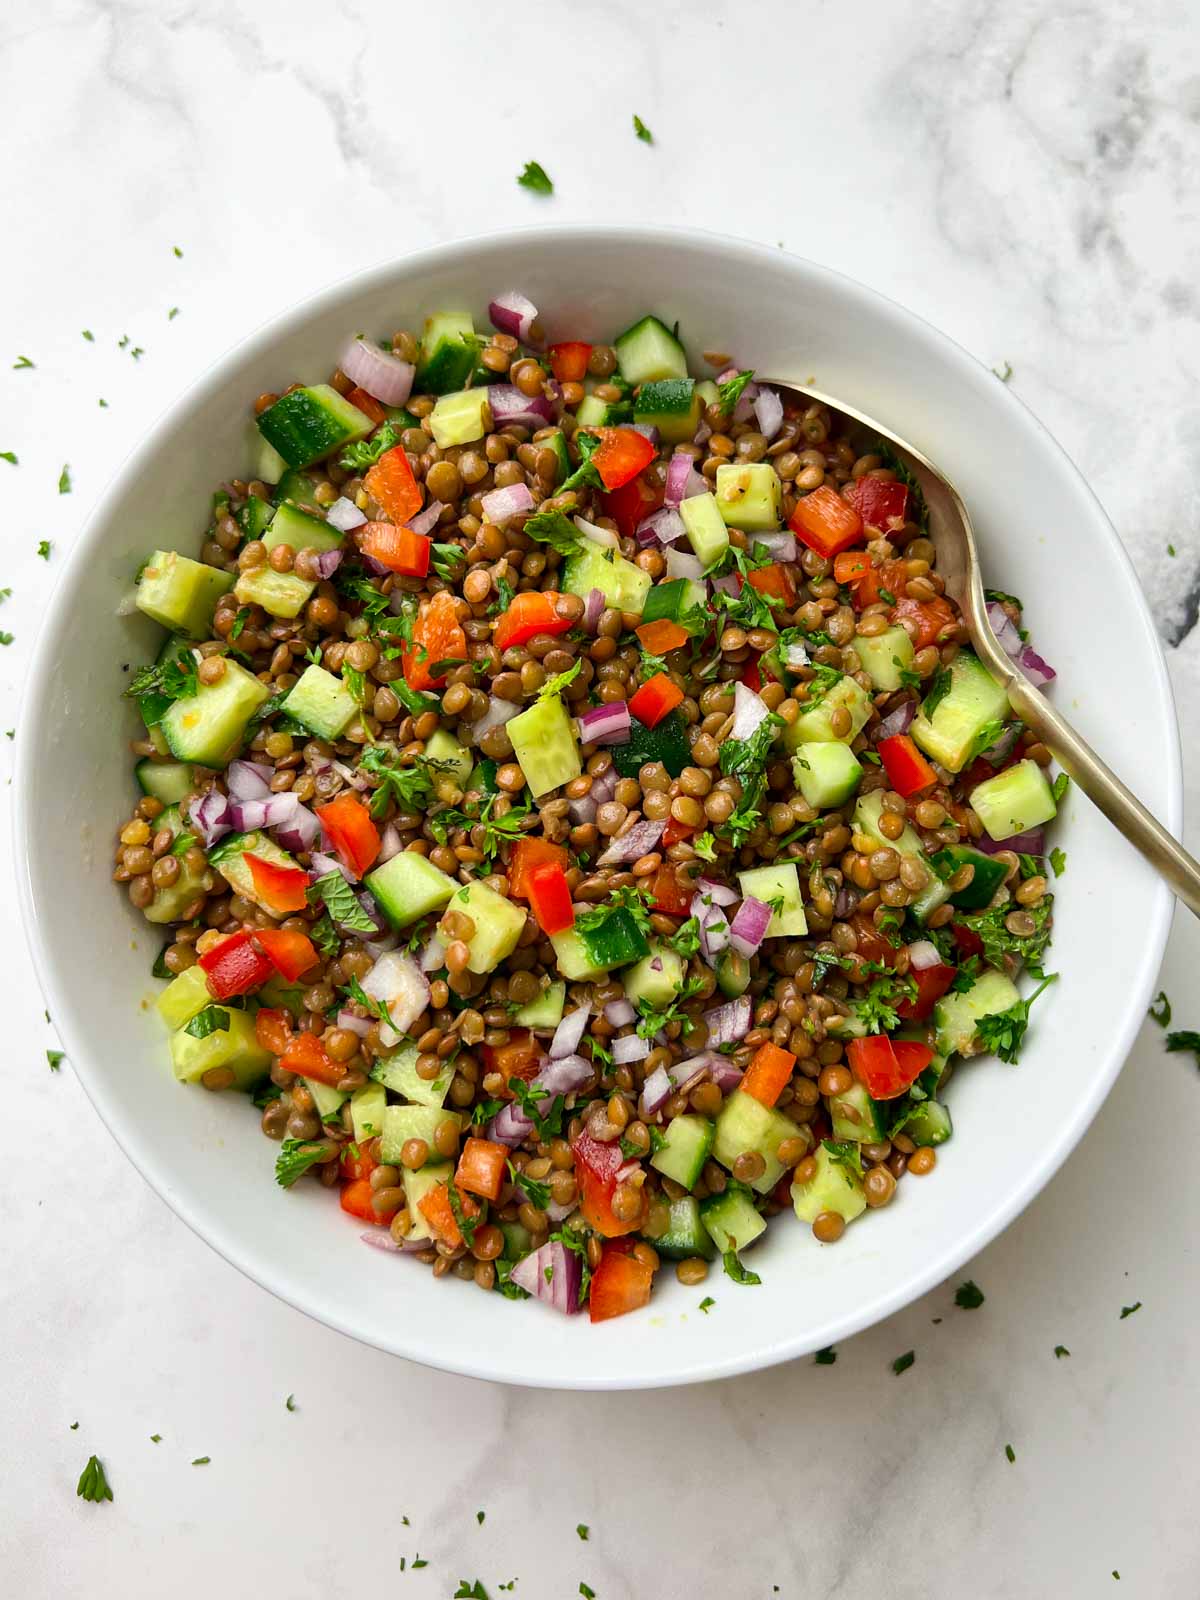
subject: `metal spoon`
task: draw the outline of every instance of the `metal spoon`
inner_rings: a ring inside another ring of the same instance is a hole
[[[977,548],[966,506],[954,486],[920,451],[862,412],[817,390],[790,383],[764,380],[784,397],[819,403],[850,426],[850,432],[887,440],[921,488],[929,512],[929,536],[935,545],[937,571],[948,595],[959,608],[977,656],[1006,690],[1012,710],[1048,747],[1066,773],[1160,875],[1189,910],[1200,917],[1200,864],[1181,846],[1023,674],[1000,645],[989,622]]]

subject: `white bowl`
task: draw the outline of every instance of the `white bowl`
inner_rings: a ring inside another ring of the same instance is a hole
[[[360,1244],[360,1227],[314,1184],[286,1194],[273,1183],[275,1151],[243,1096],[208,1094],[173,1081],[149,971],[159,940],[110,881],[113,832],[135,794],[126,742],[136,729],[123,666],[150,659],[158,631],[115,610],[143,556],[155,545],[197,551],[215,483],[247,469],[248,405],[259,392],[326,376],[347,333],[413,327],[438,307],[471,306],[483,328],[490,296],[516,285],[537,303],[551,336],[608,339],[646,310],[678,322],[698,370],[703,349],[719,348],[765,373],[808,381],[873,413],[942,464],[970,503],[990,585],[1023,595],[1036,646],[1059,671],[1054,699],[1167,826],[1178,829],[1181,807],[1177,727],[1160,648],[1133,571],[1097,501],[1053,440],[986,368],[912,315],[853,282],[778,251],[694,232],[567,226],[446,245],[361,275],[288,312],[216,364],[163,418],[117,475],[65,567],[39,639],[20,725],[16,824],[25,920],[56,1028],[93,1103],[130,1158],[176,1213],[232,1263],[294,1306],[361,1340],[430,1365],[489,1379],[563,1388],[629,1388],[699,1381],[769,1365],[832,1343],[895,1311],[960,1267],[1027,1206],[1077,1142],[1111,1086],[1147,1007],[1171,917],[1170,895],[1086,800],[1068,797],[1056,838],[1070,856],[1058,897],[1052,964],[1062,979],[1039,1003],[1019,1067],[985,1059],[959,1070],[948,1096],[956,1130],[930,1179],[902,1183],[895,1202],[826,1248],[785,1214],[751,1254],[762,1287],[737,1287],[717,1269],[702,1288],[684,1288],[664,1269],[648,1310],[598,1326],[476,1290]],[[718,1302],[709,1315],[697,1311],[705,1293]]]

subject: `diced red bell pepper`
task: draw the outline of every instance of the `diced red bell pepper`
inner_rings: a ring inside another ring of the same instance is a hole
[[[579,341],[564,341],[549,346],[547,353],[552,372],[560,383],[584,381],[593,345]]]
[[[941,596],[929,601],[919,601],[903,595],[899,589],[892,589],[898,597],[890,613],[891,622],[910,622],[913,626],[910,631],[915,649],[921,650],[937,642],[943,628],[957,621],[952,605]]]
[[[401,525],[407,524],[422,506],[424,491],[416,479],[403,446],[396,446],[384,453],[368,471],[363,481],[366,491],[380,506],[393,523]]]
[[[566,847],[538,837],[523,837],[512,846],[507,867],[507,875],[510,897],[528,900],[530,877],[536,868],[551,862],[565,871],[570,861]]]
[[[280,1059],[280,1065],[286,1070],[334,1087],[339,1084],[346,1068],[332,1061],[328,1056],[318,1037],[310,1032],[300,1032],[293,1035]]]
[[[209,991],[218,1002],[248,993],[257,988],[273,974],[274,969],[269,959],[255,944],[250,934],[243,931],[229,936],[200,956],[197,961],[205,973]]]
[[[311,939],[298,929],[256,929],[254,935],[279,973],[289,982],[294,982],[318,963],[319,955]]]
[[[844,499],[854,507],[864,523],[886,533],[906,519],[909,496],[908,486],[898,481],[879,478],[868,474],[849,484],[844,491]]]
[[[366,807],[356,796],[348,793],[315,808],[323,830],[341,860],[360,879],[374,862],[381,848],[381,836]]]
[[[432,542],[430,538],[407,527],[385,522],[368,522],[357,530],[356,536],[359,547],[363,553],[399,575],[423,577],[428,574]]]
[[[643,650],[653,655],[663,655],[686,644],[690,637],[688,631],[678,623],[668,618],[659,618],[639,626],[635,631]]]
[[[650,902],[654,909],[669,915],[682,916],[688,913],[695,890],[691,884],[684,884],[674,866],[665,862],[659,869],[653,881]]]
[[[340,1164],[343,1176],[349,1180],[369,1178],[379,1163],[372,1158],[365,1145],[355,1141],[343,1147]]]
[[[261,1008],[255,1015],[255,1033],[258,1044],[273,1055],[282,1056],[286,1051],[293,1034],[292,1017],[286,1010],[277,1008]]]
[[[894,968],[898,955],[898,949],[879,932],[869,914],[858,912],[851,918],[851,924],[856,936],[856,953],[866,961]]]
[[[370,418],[377,425],[383,422],[387,416],[387,410],[378,400],[360,387],[356,386],[345,396],[346,400]]]
[[[558,863],[546,862],[533,869],[529,879],[529,902],[534,915],[543,933],[549,936],[562,932],[574,925],[575,917],[571,894],[563,868]]]
[[[752,1096],[765,1106],[773,1107],[791,1076],[796,1060],[795,1055],[780,1048],[770,1041],[766,1041],[758,1048],[747,1067],[740,1085],[741,1091]]]
[[[746,662],[739,676],[739,681],[755,693],[759,693],[762,689],[763,681],[760,664],[761,658],[750,657]]]
[[[777,562],[763,567],[751,570],[747,575],[747,580],[752,588],[761,594],[782,600],[788,606],[794,606],[797,592],[792,570],[787,566]]]
[[[801,541],[825,559],[829,559],[863,539],[863,522],[859,512],[829,485],[822,485],[798,500],[787,524]]]
[[[592,1323],[608,1320],[644,1307],[650,1300],[653,1276],[652,1268],[632,1255],[632,1248],[623,1241],[612,1241],[605,1245],[600,1262],[592,1277],[589,1298],[589,1316]]]
[[[866,552],[842,552],[834,561],[834,580],[851,588],[853,605],[860,610],[889,597],[894,601],[907,581],[907,567],[905,561],[898,559],[885,561],[881,566],[874,566]]]
[[[413,647],[402,655],[404,677],[410,688],[420,691],[445,684],[445,673],[435,676],[430,668],[444,660],[466,657],[466,635],[458,620],[457,603],[450,591],[442,591],[421,603],[413,630]]]
[[[937,782],[936,772],[908,734],[890,736],[878,743],[877,750],[892,789],[902,797],[906,798],[932,786]]]
[[[428,1223],[441,1240],[453,1250],[465,1243],[449,1197],[448,1183],[441,1183],[427,1193],[417,1204]],[[456,1190],[462,1215],[467,1218],[478,1216],[481,1208],[469,1195],[461,1191],[456,1184]]]
[[[607,1238],[613,1238],[636,1231],[641,1225],[649,1203],[644,1196],[642,1209],[633,1220],[623,1221],[615,1216],[610,1205],[617,1186],[616,1174],[626,1160],[617,1143],[604,1143],[593,1139],[584,1129],[571,1144],[575,1159],[581,1210],[585,1219],[594,1230]]]
[[[606,490],[611,491],[621,488],[639,475],[655,457],[655,446],[642,434],[629,427],[602,427],[585,431],[597,433],[600,442],[591,458]]]
[[[511,1031],[508,1043],[501,1046],[481,1045],[480,1049],[487,1072],[498,1074],[504,1082],[497,1092],[500,1098],[512,1098],[507,1086],[510,1078],[517,1077],[528,1083],[535,1077],[541,1065],[543,1053],[532,1033],[527,1030]]]
[[[306,893],[308,874],[300,868],[281,865],[247,851],[243,858],[249,867],[255,891],[259,898],[266,902],[266,909],[273,914],[281,916],[306,909]]]
[[[851,1069],[873,1099],[892,1099],[904,1093],[932,1060],[933,1052],[930,1046],[914,1040],[892,1040],[885,1033],[849,1041],[846,1050]]]
[[[617,523],[618,530],[623,537],[634,538],[638,525],[646,518],[662,507],[665,501],[665,487],[661,485],[651,487],[642,476],[638,476],[620,489],[601,495],[604,513]]]
[[[951,965],[939,963],[930,967],[910,970],[909,976],[915,982],[917,993],[914,998],[904,1000],[896,1006],[897,1014],[906,1020],[923,1021],[930,1016],[936,1003],[949,989],[955,977],[957,969]]]
[[[961,923],[951,923],[950,930],[956,946],[964,961],[983,955],[984,947],[982,939],[976,931]]]
[[[375,1224],[380,1224],[382,1219],[376,1214],[371,1204],[373,1192],[369,1180],[365,1178],[357,1178],[346,1183],[341,1187],[340,1200],[341,1208],[349,1214],[362,1220]]]
[[[509,1150],[503,1144],[476,1137],[469,1137],[464,1143],[455,1174],[455,1182],[458,1188],[490,1201],[496,1201],[504,1184]]]
[[[519,592],[496,621],[493,630],[493,642],[500,651],[524,644],[538,634],[558,635],[569,630],[573,625],[570,619],[559,614],[556,603],[559,597],[556,592],[531,590]]]
[[[641,685],[629,701],[629,709],[632,715],[649,728],[653,728],[684,699],[684,691],[664,673],[658,673]]]
[[[668,849],[673,845],[689,838],[698,831],[696,826],[682,822],[673,816],[669,816],[660,842],[663,849]]]

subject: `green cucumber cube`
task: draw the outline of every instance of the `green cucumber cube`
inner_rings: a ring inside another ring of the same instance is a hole
[[[475,369],[480,341],[474,329],[472,316],[467,312],[446,311],[435,314],[425,321],[414,388],[419,393],[440,395],[464,388]]]
[[[681,1114],[667,1124],[664,1142],[651,1157],[650,1163],[656,1170],[688,1190],[693,1188],[711,1151],[715,1135],[714,1124],[710,1119],[692,1114]]]
[[[343,534],[324,520],[286,502],[278,506],[263,538],[263,542],[269,552],[279,545],[286,545],[294,551],[306,549],[322,552],[342,548]]]
[[[797,865],[792,861],[745,870],[737,873],[743,896],[752,896],[765,903],[782,902],[773,907],[773,912],[765,938],[804,935],[807,931],[807,922],[803,906]]]
[[[782,518],[782,485],[774,466],[767,462],[737,464],[723,464],[716,469],[715,497],[720,514],[726,525],[746,532],[773,531],[780,529]]]
[[[518,1008],[513,1017],[513,1023],[516,1027],[539,1030],[555,1029],[562,1018],[567,984],[557,981],[552,983],[531,1001]]]
[[[701,1221],[717,1251],[723,1254],[731,1250],[739,1253],[766,1231],[766,1222],[756,1209],[748,1192],[739,1185],[733,1184],[720,1194],[708,1197],[700,1205]]]
[[[640,386],[634,405],[634,418],[639,423],[657,428],[660,439],[665,445],[693,440],[700,419],[701,403],[694,380],[686,377],[645,382]]]
[[[960,650],[950,665],[950,688],[937,704],[931,717],[922,709],[911,724],[910,735],[926,754],[952,772],[958,772],[972,759],[979,747],[979,739],[995,725],[1011,718],[1011,712],[1005,691],[970,651]]]
[[[327,457],[344,445],[367,436],[375,426],[373,421],[327,383],[297,389],[285,394],[258,416],[257,425],[262,434],[290,467],[303,468]]]
[[[918,834],[906,823],[899,839],[890,839],[881,832],[879,822],[883,807],[883,791],[874,791],[870,794],[859,797],[852,819],[855,829],[874,841],[877,848],[890,848],[920,863],[926,869],[928,882],[911,906],[914,915],[923,923],[938,906],[945,903],[949,895],[946,885],[936,873],[925,855]]]
[[[277,866],[294,869],[299,868],[295,859],[260,830],[247,833],[229,835],[218,843],[209,853],[209,861],[225,879],[234,893],[270,912],[272,908],[259,897],[246,855],[250,854]]]
[[[268,565],[241,572],[234,589],[235,596],[241,604],[258,605],[275,618],[290,620],[296,618],[303,609],[314,592],[316,583],[299,578],[292,572],[277,572]]]
[[[429,418],[429,425],[436,444],[443,449],[450,449],[482,439],[488,431],[488,390],[485,386],[443,394],[437,401]]]
[[[231,1069],[234,1075],[233,1087],[244,1091],[251,1088],[267,1076],[273,1057],[257,1041],[253,1014],[247,1011],[229,1008],[226,1012],[228,1026],[200,1040],[181,1030],[171,1036],[170,1047],[175,1077],[183,1082],[198,1083],[213,1069],[225,1067]]]
[[[322,1122],[340,1112],[341,1106],[349,1097],[348,1091],[343,1091],[315,1079],[305,1077],[301,1079],[312,1095],[316,1112]]]
[[[582,772],[581,757],[572,722],[559,696],[551,695],[547,699],[536,702],[507,723],[506,730],[532,796],[537,798],[579,777]]]
[[[443,1107],[454,1072],[453,1063],[447,1063],[432,1080],[423,1079],[417,1071],[418,1051],[415,1044],[410,1042],[401,1046],[395,1054],[377,1061],[370,1076],[383,1087],[401,1095],[412,1104],[435,1108]]]
[[[562,568],[562,591],[586,599],[593,588],[600,589],[608,605],[620,611],[640,615],[652,583],[650,575],[626,559],[609,551],[589,540],[582,539],[580,553],[568,557]]]
[[[791,758],[796,785],[809,804],[821,810],[842,806],[853,796],[862,780],[863,772],[862,766],[846,744],[836,741],[811,741],[799,745]]]
[[[983,1017],[1004,1013],[1020,1002],[1020,995],[1014,983],[1002,973],[986,967],[980,972],[971,988],[963,993],[948,993],[937,1001],[934,1014],[937,1052],[945,1057],[956,1052],[964,1056],[979,1053],[978,1024]]]
[[[673,378],[682,379],[687,377],[687,357],[681,343],[659,318],[648,314],[627,329],[613,341],[620,370],[625,380],[633,386]]]
[[[478,880],[456,891],[452,904],[452,910],[472,919],[476,930],[466,942],[469,950],[468,969],[477,975],[491,972],[514,951],[525,927],[526,915],[525,910]],[[438,936],[448,943],[453,936],[438,922]]]
[[[878,1108],[863,1084],[855,1080],[846,1091],[829,1099],[829,1110],[834,1140],[864,1143],[877,1143],[882,1141],[884,1132]]]
[[[245,538],[249,540],[263,539],[275,514],[275,508],[270,501],[251,495],[237,514],[236,520]]]
[[[710,491],[682,499],[679,512],[694,554],[706,569],[716,565],[729,546],[728,529],[722,516],[715,497]]]
[[[281,709],[317,737],[331,741],[339,738],[360,710],[341,679],[313,662],[306,669],[283,701]]]
[[[815,1152],[816,1172],[807,1184],[793,1183],[791,1190],[796,1215],[801,1221],[812,1223],[822,1212],[835,1212],[848,1223],[860,1216],[867,1208],[864,1186],[853,1167],[833,1158],[823,1141]]]
[[[572,468],[564,434],[560,428],[538,440],[539,449],[552,449],[559,460],[553,476],[553,487],[558,488],[570,473]]]
[[[365,884],[393,926],[399,930],[445,904],[459,887],[458,883],[418,852],[407,850],[399,853],[367,875]]]
[[[380,1082],[369,1082],[351,1094],[350,1103],[354,1137],[356,1141],[362,1142],[382,1134],[384,1118],[387,1106],[385,1088]]]
[[[465,788],[473,766],[473,757],[471,751],[444,728],[438,728],[426,742],[423,759],[427,766],[440,772],[444,772],[461,787]]]
[[[387,1106],[383,1113],[380,1153],[381,1162],[385,1164],[399,1164],[403,1145],[410,1139],[419,1138],[427,1144],[431,1152],[435,1149],[435,1136],[438,1128],[449,1119],[460,1132],[463,1119],[455,1112],[423,1105],[400,1106]]]
[[[665,1008],[684,985],[684,964],[679,955],[665,946],[654,945],[650,952],[625,973],[622,980],[627,998],[635,1005],[640,999],[656,1009]]]
[[[418,1241],[432,1238],[432,1231],[419,1207],[420,1200],[441,1184],[449,1182],[455,1170],[450,1162],[432,1162],[415,1171],[403,1170],[403,1181],[407,1206],[412,1222],[412,1226],[407,1236],[409,1240]]]
[[[315,520],[323,520],[320,504],[316,496],[318,478],[323,479],[323,474],[315,474],[288,468],[278,481],[272,499],[277,507],[286,502],[291,502]]]
[[[575,928],[571,927],[549,937],[554,948],[558,967],[564,978],[571,981],[584,982],[603,977],[608,969],[596,965]]]
[[[970,792],[969,803],[980,819],[990,837],[998,842],[1029,831],[1053,819],[1058,812],[1051,786],[1044,771],[1036,762],[1027,758],[979,784]]]
[[[211,768],[223,768],[236,755],[242,744],[250,719],[271,694],[268,687],[235,661],[226,657],[224,675],[214,684],[200,684],[196,695],[174,701],[164,715],[160,726],[172,754],[178,759]]]
[[[248,449],[249,469],[245,474],[246,480],[258,480],[269,485],[277,485],[288,470],[287,464],[275,449],[263,436],[256,426],[251,426]]]
[[[712,1156],[722,1165],[731,1170],[738,1157],[747,1152],[757,1152],[764,1158],[765,1170],[750,1186],[760,1193],[768,1193],[786,1170],[778,1157],[779,1146],[787,1139],[800,1139],[811,1143],[812,1135],[807,1126],[794,1123],[780,1111],[764,1105],[738,1088],[726,1100],[717,1118]]]
[[[913,642],[905,629],[897,624],[874,636],[858,635],[853,641],[853,647],[859,658],[863,669],[870,677],[877,692],[897,691],[902,685],[902,672],[911,671],[915,653]]]
[[[576,409],[577,426],[581,428],[591,428],[603,426],[608,423],[611,409],[610,404],[593,393],[587,393]]]
[[[712,1260],[716,1253],[712,1237],[702,1221],[700,1205],[694,1196],[689,1194],[669,1203],[667,1230],[653,1240],[653,1245],[659,1256],[672,1261],[699,1257],[706,1260]]]
[[[918,1147],[933,1147],[946,1142],[952,1135],[952,1123],[948,1109],[939,1101],[930,1099],[920,1103],[911,1110],[903,1130]]]
[[[159,800],[165,805],[177,805],[192,792],[194,785],[192,769],[188,764],[172,761],[163,761],[146,758],[135,765],[135,776],[143,793]]]
[[[783,739],[784,747],[792,752],[802,743],[838,740],[850,745],[870,718],[873,706],[871,697],[852,676],[847,675],[838,680],[815,703],[810,701],[797,718],[784,729]],[[835,734],[832,727],[832,713],[843,707],[851,717],[848,730],[841,736]]]
[[[930,857],[931,864],[943,880],[947,880],[964,866],[972,867],[973,876],[967,885],[949,896],[951,904],[961,909],[978,910],[988,906],[1006,877],[1007,867],[1004,862],[966,845],[945,846]]]
[[[172,551],[155,550],[151,555],[138,578],[136,601],[138,609],[167,628],[195,639],[209,638],[217,600],[233,586],[234,575],[196,561]]]
[[[167,1027],[173,1030],[181,1029],[212,1002],[213,998],[208,988],[206,974],[198,964],[176,975],[156,999],[156,1008]]]

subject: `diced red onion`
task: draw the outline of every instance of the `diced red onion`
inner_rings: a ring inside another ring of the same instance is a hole
[[[369,777],[365,774],[343,762],[334,759],[332,763],[332,768],[348,786],[357,790],[364,791],[371,787]]]
[[[733,720],[729,737],[739,740],[749,739],[770,713],[767,706],[758,694],[740,681],[735,684]]]
[[[743,1074],[728,1058],[719,1054],[714,1054],[710,1070],[711,1079],[723,1093],[728,1094],[740,1085]]]
[[[723,908],[707,899],[698,892],[693,898],[689,910],[691,915],[697,919],[701,946],[705,960],[711,965],[716,958],[729,944],[730,932],[729,923]]]
[[[530,398],[512,385],[494,384],[488,387],[488,404],[492,412],[494,427],[497,431],[508,426],[519,426],[538,429],[553,421],[555,413],[553,403],[542,393]]]
[[[428,1237],[419,1240],[407,1239],[401,1244],[394,1239],[389,1229],[381,1225],[370,1232],[363,1233],[360,1237],[361,1241],[380,1251],[401,1255],[412,1254],[430,1248],[431,1242]]]
[[[666,1069],[676,1093],[685,1092],[706,1076],[710,1070],[712,1052],[707,1051],[670,1066]]]
[[[553,1223],[563,1222],[576,1209],[577,1201],[573,1200],[569,1202],[557,1202],[551,1199],[545,1208],[547,1218]]]
[[[488,1138],[513,1148],[518,1145],[533,1131],[533,1123],[523,1110],[513,1101],[502,1108],[490,1124],[488,1130]]]
[[[205,848],[210,848],[222,837],[234,829],[229,798],[214,786],[205,791],[199,798],[194,798],[189,809],[189,819]]]
[[[623,745],[630,741],[632,723],[627,701],[614,701],[590,708],[578,717],[581,742],[612,745]]]
[[[530,337],[539,311],[528,298],[518,290],[508,290],[490,302],[488,313],[493,326],[500,332],[512,336],[522,344],[541,343],[540,339],[535,340]]]
[[[739,594],[741,586],[741,579],[737,573],[729,573],[711,580],[712,590],[717,593],[724,593],[734,597]]]
[[[716,905],[725,906],[735,904],[739,898],[738,892],[729,886],[703,874],[697,879],[696,891]]]
[[[615,865],[635,862],[657,848],[666,826],[665,820],[652,821],[644,820],[637,823],[624,834],[613,838],[607,848],[598,860],[598,865]]]
[[[336,1025],[340,1028],[353,1033],[360,1037],[365,1038],[370,1031],[371,1019],[360,1017],[348,1008],[343,1008],[337,1014]]]
[[[573,518],[576,527],[592,542],[604,548],[613,549],[619,549],[619,537],[613,530],[603,528],[578,515]]]
[[[385,577],[391,575],[391,569],[367,553],[360,551],[359,556],[360,563],[371,576],[378,577]],[[402,590],[394,590],[389,601],[389,606],[393,613],[398,613],[406,596]]]
[[[236,801],[264,800],[271,794],[270,781],[274,775],[274,769],[268,765],[243,759],[234,759],[226,769],[226,783],[230,798]]]
[[[1022,641],[1016,625],[1004,610],[999,602],[989,601],[986,606],[986,614],[998,642],[1009,657],[1015,661],[1022,651]]]
[[[546,1061],[533,1080],[534,1085],[546,1091],[547,1095],[570,1094],[582,1088],[589,1083],[595,1074],[595,1069],[591,1063],[578,1054],[570,1054],[564,1057],[554,1058]]]
[[[936,947],[928,940],[919,940],[911,943],[908,947],[911,968],[915,971],[922,971],[934,966],[941,964],[941,957]]]
[[[709,486],[706,480],[696,471],[693,458],[686,453],[674,453],[668,464],[665,488],[665,503],[667,508],[677,508],[682,500],[708,492]]]
[[[1042,687],[1055,680],[1057,674],[1031,646],[1024,644],[1016,662],[1034,687]]]
[[[699,558],[693,554],[678,550],[673,546],[668,546],[666,553],[666,571],[668,579],[682,578],[698,580],[703,576],[703,566]]]
[[[783,402],[776,391],[767,387],[759,387],[753,403],[758,429],[768,441],[772,440],[783,423],[784,413]]]
[[[382,956],[399,948],[400,942],[400,935],[392,930],[379,937],[362,937],[363,948],[375,962]]]
[[[361,980],[362,989],[371,998],[385,1003],[395,1027],[385,1022],[380,1024],[379,1034],[381,1042],[388,1048],[398,1045],[410,1026],[429,1007],[430,987],[424,974],[410,957],[394,951],[383,955]]]
[[[704,1013],[703,1020],[708,1029],[708,1044],[713,1048],[720,1044],[740,1042],[750,1030],[752,1011],[752,1003],[748,995],[742,995]]]
[[[402,406],[410,396],[415,375],[415,367],[397,356],[356,335],[344,348],[339,360],[339,367],[355,384],[386,406]]]
[[[521,704],[494,696],[483,716],[475,722],[467,725],[471,741],[475,744],[479,744],[483,737],[494,728],[502,726],[523,709]]]
[[[326,581],[331,579],[340,566],[344,556],[344,551],[340,548],[320,552],[316,555],[315,562],[319,578]]]
[[[759,391],[757,385],[751,380],[746,386],[736,402],[733,410],[732,419],[734,423],[747,422],[754,413],[754,404]]]
[[[789,669],[798,670],[808,665],[810,660],[808,650],[804,643],[799,640],[792,640],[787,645],[784,662]]]
[[[329,507],[326,513],[327,523],[342,532],[347,532],[361,526],[368,520],[365,515],[350,499],[342,496]]]
[[[797,542],[794,534],[786,530],[757,532],[749,536],[752,544],[762,544],[769,552],[776,563],[794,564],[797,559]]]
[[[597,809],[597,802],[590,794],[570,800],[568,804],[568,813],[574,826],[582,826],[594,822]]]
[[[389,823],[382,832],[377,864],[384,864],[402,851],[403,845],[399,831],[393,823]]]
[[[429,504],[413,516],[406,525],[413,532],[423,536],[430,536],[441,521],[442,512],[444,508],[442,503],[433,499]]]
[[[252,832],[266,827],[267,803],[262,800],[234,801],[230,802],[229,814],[236,830],[240,832]]]
[[[657,426],[634,422],[626,424],[630,431],[635,432],[641,435],[653,444],[657,444],[659,435]]]
[[[993,766],[999,766],[1009,758],[1020,737],[1022,725],[1015,723],[1006,726],[1004,731],[994,743],[981,753],[983,759]]]
[[[345,880],[352,883],[357,881],[349,868],[335,856],[320,852],[313,852],[310,857],[311,868],[314,876],[318,878],[335,871],[340,872]]]
[[[284,849],[295,852],[309,851],[319,838],[321,830],[319,821],[315,814],[301,803],[294,794],[286,791],[274,797],[268,802],[269,824],[275,835],[276,842]],[[279,801],[290,802],[290,806],[280,806]]]
[[[618,775],[615,768],[611,766],[592,779],[591,796],[599,803],[603,803],[614,798]]]
[[[584,613],[580,623],[583,630],[590,635],[595,635],[606,604],[603,591],[598,588],[592,588],[586,597]]]
[[[753,896],[747,896],[742,902],[731,924],[731,943],[734,949],[746,957],[756,954],[764,938],[772,916],[771,906]]]
[[[532,1296],[564,1315],[573,1315],[579,1311],[579,1298],[582,1276],[582,1259],[578,1252],[567,1249],[560,1241],[550,1240],[536,1251],[524,1257],[513,1266],[510,1276],[512,1281]]]
[[[994,841],[985,833],[978,838],[970,841],[971,847],[990,855],[1008,851],[1042,857],[1045,853],[1045,829],[1040,827],[1000,841]]]
[[[686,530],[681,516],[674,507],[665,505],[641,521],[636,530],[636,537],[639,545],[646,547],[656,543],[663,546],[671,545],[684,536]]]
[[[618,998],[607,1003],[604,1008],[604,1018],[613,1027],[627,1026],[635,1021],[636,1015],[635,1008],[627,998]]]
[[[693,437],[693,441],[697,446],[701,446],[707,442],[713,435],[713,429],[706,420],[702,420],[699,424]]]
[[[425,946],[419,959],[419,966],[424,973],[437,970],[445,965],[445,948],[440,939],[433,935]]]
[[[619,1184],[625,1182],[641,1169],[641,1163],[639,1159],[631,1158],[618,1168],[614,1176],[615,1182]]]
[[[646,1079],[639,1100],[639,1113],[643,1116],[653,1115],[659,1110],[675,1090],[672,1081],[664,1066],[659,1066]]]
[[[581,1005],[574,1011],[563,1016],[557,1026],[550,1044],[548,1053],[551,1059],[555,1060],[575,1055],[585,1033],[590,1012],[588,1005]]]
[[[516,516],[532,512],[536,506],[528,484],[521,482],[491,490],[483,496],[481,502],[486,521],[501,524]]]
[[[643,1060],[649,1055],[651,1048],[650,1041],[633,1033],[613,1039],[610,1047],[614,1062],[618,1064],[628,1064]]]
[[[905,734],[916,716],[917,706],[915,701],[908,699],[892,710],[881,722],[876,734],[877,741]]]

